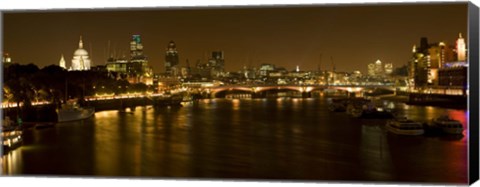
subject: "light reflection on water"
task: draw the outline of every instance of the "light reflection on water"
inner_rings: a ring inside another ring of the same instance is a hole
[[[461,183],[467,180],[467,153],[466,138],[427,137],[423,136],[413,137],[398,136],[385,132],[385,119],[361,119],[351,118],[343,113],[328,112],[326,99],[317,99],[281,98],[279,99],[258,99],[234,100],[222,99],[202,100],[179,107],[154,108],[150,107],[139,107],[133,112],[122,113],[117,111],[109,111],[97,112],[93,118],[80,122],[58,124],[55,128],[25,131],[24,146],[3,157],[4,173],[11,174],[121,176],[212,178],[284,179],[401,181],[420,182],[450,182]],[[405,115],[415,120],[426,121],[445,113],[462,122],[466,129],[467,116],[465,111],[431,107],[411,106],[395,104]],[[36,149],[23,149],[28,147]]]

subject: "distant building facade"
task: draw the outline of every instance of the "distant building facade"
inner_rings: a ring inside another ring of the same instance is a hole
[[[83,50],[83,45],[82,36],[80,36],[79,44],[79,48],[74,52],[73,57],[71,62],[72,62],[71,66],[69,70],[76,71],[89,70],[91,66],[91,61],[88,55],[88,53],[84,48]]]
[[[211,55],[211,57],[208,62],[209,66],[211,69],[211,73],[213,77],[217,77],[221,75],[224,71],[225,60],[224,59],[224,52],[222,51],[213,51]]]
[[[446,42],[428,43],[426,38],[421,38],[420,47],[413,46],[412,57],[408,64],[409,84],[415,88],[431,88],[440,89],[440,92],[444,93],[449,92],[458,92],[461,94],[466,92],[467,75],[466,52],[465,42],[460,33],[455,46],[444,43]]]
[[[112,57],[108,58],[106,64],[106,68],[108,72],[115,72],[117,78],[121,78],[126,79],[131,83],[151,83],[153,79],[153,69],[149,66],[147,57],[143,54],[143,45],[141,41],[141,35],[132,35],[132,39],[130,42],[130,59],[128,59],[124,56],[120,58],[116,58]]]
[[[393,64],[391,63],[386,63],[384,67],[385,73],[385,75],[391,75],[393,71]]]
[[[173,76],[177,74],[177,70],[179,62],[179,57],[178,52],[176,48],[176,45],[174,41],[170,41],[167,47],[165,55],[165,65],[164,63],[165,69],[165,74],[168,75]]]
[[[384,64],[379,60],[378,60],[373,63],[368,64],[367,69],[367,75],[372,78],[383,78],[387,75],[390,75],[393,71],[393,64],[389,63]]]
[[[466,61],[466,47],[464,38],[463,38],[461,33],[459,33],[459,37],[456,42],[457,56],[457,61],[462,61],[460,62]]]
[[[4,63],[8,63],[6,64],[11,63],[12,63],[12,60],[9,54],[8,53],[4,53],[2,58],[2,62]]]

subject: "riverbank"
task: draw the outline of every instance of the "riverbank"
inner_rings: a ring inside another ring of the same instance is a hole
[[[431,106],[443,108],[458,109],[467,109],[467,102],[468,102],[466,97],[457,96],[457,97],[452,96],[444,98],[433,98],[425,100],[415,100],[410,97],[412,96],[404,95],[394,95],[396,96],[391,96],[379,97],[382,99],[395,102],[403,103],[408,105],[425,106]]]

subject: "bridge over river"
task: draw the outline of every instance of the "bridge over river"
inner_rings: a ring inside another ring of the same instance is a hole
[[[250,94],[254,97],[265,97],[268,92],[296,92],[302,95],[302,97],[311,97],[311,93],[315,91],[333,90],[346,92],[349,94],[361,95],[366,90],[382,89],[395,92],[396,88],[392,85],[225,85],[221,86],[218,86],[206,88],[206,92],[210,93],[211,97],[216,97],[219,95],[227,93],[237,93],[241,92]]]

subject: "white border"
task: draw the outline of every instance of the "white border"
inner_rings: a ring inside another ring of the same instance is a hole
[[[375,0],[241,0],[203,0],[199,1],[187,0],[170,0],[166,1],[146,0],[65,0],[61,1],[57,0],[0,0],[0,11],[23,10],[70,9],[114,8],[135,7],[172,7],[211,6],[228,6],[237,5],[241,6],[248,5],[281,5],[304,4],[338,4],[379,3],[415,3],[438,2],[464,2],[466,1],[444,0],[383,0],[379,1]],[[153,186],[203,186],[222,187],[227,186],[231,187],[250,186],[312,186],[404,186],[397,184],[388,185],[379,183],[379,184],[366,183],[362,184],[361,182],[346,184],[340,183],[334,183],[326,181],[322,183],[320,181],[313,183],[261,181],[256,182],[206,181],[197,181],[191,180],[187,181],[169,180],[144,180],[125,178],[127,179],[109,179],[87,178],[67,178],[25,177],[0,177],[0,184],[3,186],[49,186],[54,187],[67,185],[72,187],[81,186],[108,186],[123,187],[140,186],[144,187]],[[478,6],[480,6],[479,0],[471,0]],[[476,182],[474,186],[480,186],[480,182]],[[413,186],[409,183],[408,186]],[[426,187],[428,185],[421,185]]]

